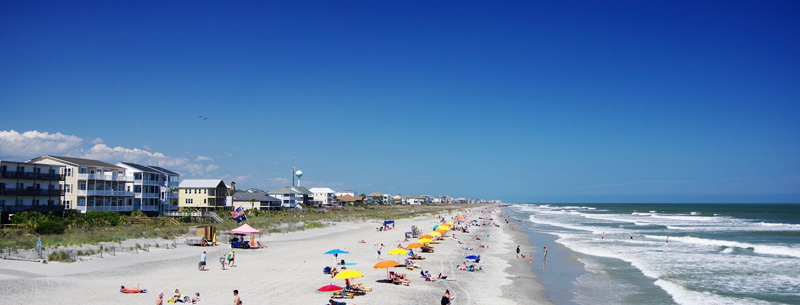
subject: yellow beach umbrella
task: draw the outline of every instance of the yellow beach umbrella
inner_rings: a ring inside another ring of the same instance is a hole
[[[389,255],[399,255],[408,254],[409,252],[408,250],[401,248],[395,248],[388,252]]]
[[[426,235],[428,234],[424,235],[423,235],[419,237],[419,239],[423,239],[426,238],[430,239],[434,238],[430,235]]]
[[[433,241],[432,239],[428,238],[423,238],[419,239],[419,242],[422,243],[432,243]]]
[[[441,226],[435,231],[450,231],[451,229],[449,227],[445,226]]]
[[[363,277],[363,274],[356,270],[349,269],[341,271],[334,276],[334,279],[351,279]]]
[[[446,224],[447,226],[451,226],[455,223],[451,222],[447,222]]]
[[[409,244],[406,248],[407,249],[409,249],[420,248],[424,246],[420,243],[411,243],[413,244]]]
[[[437,237],[442,235],[441,232],[435,231],[428,234],[435,237]]]

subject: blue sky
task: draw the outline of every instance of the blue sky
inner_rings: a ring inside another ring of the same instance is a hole
[[[623,1],[535,3],[531,2],[395,1],[322,1],[279,3],[247,1],[0,1],[0,101],[4,113],[0,126],[0,159],[25,160],[45,153],[162,165],[182,173],[184,178],[221,178],[244,187],[267,189],[289,184],[292,157],[305,173],[302,185],[375,192],[500,199],[507,202],[800,202],[800,34],[799,3],[792,1]]]

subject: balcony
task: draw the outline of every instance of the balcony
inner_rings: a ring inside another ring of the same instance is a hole
[[[60,204],[54,205],[18,205],[20,206],[14,205],[2,205],[2,212],[13,212],[32,211],[36,211],[45,213],[48,212],[56,212],[63,211],[64,207]]]
[[[1,178],[15,179],[38,180],[46,180],[59,181],[64,180],[65,176],[64,175],[56,174],[44,173],[26,172],[7,171],[0,173]]]
[[[155,180],[141,179],[134,179],[133,182],[138,185],[145,185],[162,186],[163,184],[163,182]]]
[[[30,187],[23,189],[0,189],[0,195],[12,195],[33,196],[62,196],[65,192],[61,189],[35,189]]]
[[[105,196],[128,197],[133,197],[135,193],[131,192],[122,191],[104,190],[77,190],[76,193],[79,196]]]
[[[77,207],[77,210],[81,211],[83,213],[90,211],[105,211],[124,212],[128,212],[133,211],[133,206],[127,206],[123,205],[121,206],[81,206]]]
[[[156,193],[134,193],[134,198],[155,198],[155,199],[159,198],[160,194]]]
[[[116,181],[123,182],[127,181],[127,177],[123,175],[109,174],[78,174],[77,177],[80,180],[86,180],[109,181]]]

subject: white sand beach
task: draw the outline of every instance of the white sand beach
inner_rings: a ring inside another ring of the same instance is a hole
[[[157,295],[163,292],[167,300],[176,288],[188,295],[201,294],[200,304],[230,304],[233,299],[232,290],[238,289],[244,304],[326,304],[332,293],[317,293],[315,289],[330,284],[344,286],[344,281],[323,274],[323,267],[334,265],[334,257],[322,253],[337,248],[350,252],[337,257],[355,265],[347,266],[365,275],[353,281],[374,289],[365,295],[341,300],[350,304],[438,304],[446,288],[455,298],[452,304],[548,304],[541,296],[541,288],[535,281],[526,260],[516,260],[514,251],[517,244],[530,245],[522,236],[513,241],[511,231],[498,216],[493,221],[501,226],[472,226],[469,234],[454,232],[458,240],[449,237],[435,246],[435,253],[418,253],[427,259],[414,261],[435,276],[440,272],[457,280],[425,282],[420,275],[420,269],[390,268],[397,272],[406,273],[411,282],[410,287],[377,282],[386,278],[387,270],[372,268],[378,261],[376,244],[384,243],[382,259],[390,259],[402,262],[405,257],[385,254],[400,244],[404,246],[417,240],[403,241],[405,233],[415,224],[425,235],[437,222],[433,216],[397,220],[395,230],[377,231],[378,222],[338,223],[331,227],[260,237],[267,249],[236,250],[236,267],[221,270],[218,258],[230,250],[225,244],[215,247],[193,247],[180,244],[176,249],[151,248],[150,252],[126,253],[72,263],[38,263],[0,260],[0,292],[4,304],[95,304],[110,303],[133,304],[154,304]],[[457,267],[465,261],[463,257],[474,254],[481,256],[481,272],[458,271]],[[149,292],[141,294],[124,294],[119,292],[120,285],[133,286],[138,285]],[[202,251],[207,251],[209,271],[197,271],[197,265]],[[488,214],[470,213],[467,219],[490,218]],[[444,214],[449,221],[456,214]],[[482,240],[473,240],[478,235]]]

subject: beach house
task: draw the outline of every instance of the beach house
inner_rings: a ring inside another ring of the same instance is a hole
[[[329,205],[334,203],[336,198],[335,191],[329,188],[321,188],[310,188],[309,191],[314,195],[312,200],[314,204],[318,206]]]
[[[264,192],[238,192],[233,195],[232,203],[234,207],[241,207],[244,209],[275,210],[280,210],[282,207],[282,203],[280,199],[270,196]]]
[[[222,180],[210,179],[187,179],[180,182],[178,189],[178,206],[179,210],[190,209],[198,209],[202,210],[222,208],[226,206],[227,188],[226,184]]]
[[[126,212],[133,211],[133,192],[125,190],[127,179],[124,168],[116,165],[97,160],[70,157],[45,155],[26,161],[30,163],[50,164],[63,166],[63,170],[60,174],[64,174],[63,188],[65,193],[63,203],[66,208],[78,210],[83,213],[90,211],[111,211]]]
[[[134,210],[140,210],[145,212],[162,213],[177,210],[178,196],[177,189],[179,185],[179,174],[163,168],[155,166],[148,166],[126,162],[120,162],[116,164],[125,169],[126,181],[126,191],[130,191],[134,193],[133,204]]]
[[[7,224],[8,214],[23,211],[34,211],[47,212],[64,210],[63,200],[64,192],[62,187],[65,177],[63,173],[65,166],[57,165],[9,161],[0,161],[0,213],[2,213],[2,222]]]
[[[288,186],[275,189],[267,192],[267,194],[280,200],[281,200],[283,208],[302,208],[302,204],[307,206],[312,204],[313,193],[308,189],[304,187],[296,186]]]

